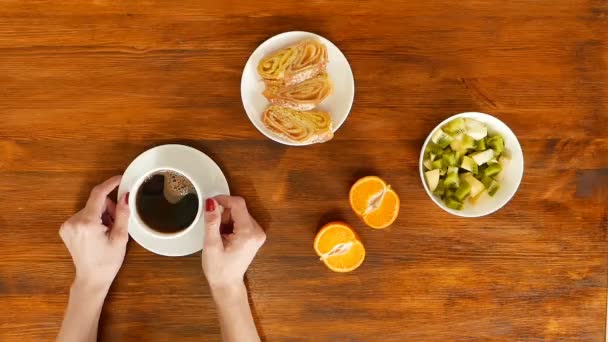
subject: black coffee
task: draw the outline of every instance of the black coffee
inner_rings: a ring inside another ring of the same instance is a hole
[[[190,226],[198,214],[199,200],[196,191],[193,185],[185,176],[173,171],[159,171],[149,177],[143,182],[138,191],[136,197],[136,207],[139,215],[145,224],[151,228],[163,233],[176,233]]]

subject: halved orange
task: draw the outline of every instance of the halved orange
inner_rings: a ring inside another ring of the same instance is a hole
[[[352,228],[345,223],[341,222],[332,222],[324,226],[317,234],[314,241],[314,248],[316,253],[329,269],[336,272],[349,272],[358,268],[362,263],[365,257],[365,248]]]
[[[385,181],[378,177],[374,176],[368,176],[360,179],[351,187],[349,198],[351,207],[356,214],[369,226],[376,229],[381,229],[390,226],[396,219],[399,213],[400,203],[399,197],[396,193]]]

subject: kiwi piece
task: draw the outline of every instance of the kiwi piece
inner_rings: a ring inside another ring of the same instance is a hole
[[[446,153],[442,155],[443,165],[446,167],[453,167],[458,166],[458,158],[455,152],[449,152],[451,153]]]
[[[487,145],[494,150],[498,157],[504,150],[504,142],[503,138],[499,135],[497,135],[490,137],[487,141]]]
[[[463,142],[464,147],[467,149],[474,149],[475,147],[475,141],[472,137],[468,135],[464,135],[462,140]]]
[[[498,191],[500,187],[499,183],[494,180],[492,180],[492,182],[489,187],[488,189],[488,193],[490,196],[494,196],[497,191]]]
[[[489,188],[494,180],[490,177],[488,176],[482,175],[481,181],[483,185],[486,189],[490,189]]]
[[[454,198],[454,194],[456,190],[457,189],[451,188],[447,188],[444,184],[445,190],[444,195],[442,199],[444,200],[448,198]]]
[[[430,170],[435,169],[442,169],[443,167],[443,163],[442,159],[438,159],[436,160],[431,162],[431,166]]]
[[[461,184],[455,192],[453,196],[461,202],[470,194],[471,190],[471,186],[468,182],[464,181],[463,181],[459,183]]]
[[[425,150],[425,152],[429,154],[432,153],[438,156],[442,155],[444,151],[443,148],[433,142],[429,142]]]
[[[454,153],[456,157],[457,165],[460,165],[462,161],[462,159],[465,155],[465,152],[463,151],[459,151],[457,152],[452,152]]]
[[[452,137],[442,130],[440,129],[432,136],[431,140],[436,144],[443,149],[444,148],[448,146],[451,142],[452,141]]]
[[[487,149],[486,138],[485,138],[478,140],[476,143],[476,151],[481,152],[486,150]]]
[[[450,208],[456,210],[462,210],[463,206],[463,203],[460,202],[455,199],[449,197],[447,198],[446,198],[444,202],[448,208]]]
[[[463,118],[456,118],[444,126],[443,129],[446,132],[453,135],[458,134],[463,134],[467,131],[466,130],[465,122]]]
[[[458,175],[458,168],[456,167],[449,167],[447,173],[446,177],[444,181],[444,184],[446,188],[458,188],[460,184],[459,178]]]
[[[488,166],[483,172],[484,172],[484,176],[486,176],[490,177],[498,174],[502,169],[499,163],[494,163],[489,165]]]
[[[487,165],[481,165],[483,166],[478,166],[478,173],[473,175],[475,178],[481,181],[481,180],[483,176],[483,169],[484,171],[486,167],[487,169]]]
[[[461,167],[460,165],[461,168],[469,171],[474,174],[478,174],[478,166],[472,158],[468,156],[463,156],[462,158]]]

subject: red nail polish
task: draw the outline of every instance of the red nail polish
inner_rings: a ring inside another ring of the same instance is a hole
[[[127,205],[129,202],[129,197],[130,193],[128,191],[125,195],[125,201]]]
[[[210,212],[215,210],[215,201],[213,199],[209,198],[205,200],[205,207],[207,212]]]

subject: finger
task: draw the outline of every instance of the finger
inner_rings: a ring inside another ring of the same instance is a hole
[[[114,224],[110,233],[110,238],[112,241],[125,242],[128,240],[128,223],[130,214],[130,210],[128,204],[128,197],[129,193],[125,193],[119,201],[116,206],[116,212],[114,220]]]
[[[254,235],[256,242],[258,242],[260,247],[265,243],[266,239],[267,238],[266,233],[261,226],[254,221],[256,226],[256,229]]]
[[[112,200],[110,198],[106,198],[105,209],[105,211],[109,214],[112,219],[115,219],[116,215],[116,203]]]
[[[221,216],[219,207],[217,203],[214,199],[210,198],[205,201],[205,227],[204,248],[215,248],[222,247],[223,249],[223,244],[220,232]]]
[[[226,224],[222,223],[220,226],[220,234],[225,235],[233,234],[234,232],[234,225],[231,223]]]
[[[257,234],[261,234],[265,235],[266,233],[265,231],[258,223],[254,218],[251,218],[252,223],[254,228],[254,230]]]
[[[224,224],[230,224],[232,223],[231,210],[225,207],[221,215],[221,223]]]
[[[240,224],[246,224],[248,227],[248,221],[250,220],[250,216],[247,209],[245,200],[241,197],[235,196],[220,195],[213,198],[225,208],[230,210],[230,215],[236,226]]]
[[[238,239],[235,234],[225,234],[227,235],[222,235],[222,239],[226,250],[228,250],[232,248],[232,247]]]
[[[90,196],[87,202],[86,207],[89,211],[97,215],[101,216],[101,215],[105,209],[106,201],[107,196],[119,185],[122,177],[120,176],[115,176],[94,187],[91,192]]]
[[[113,219],[108,212],[104,212],[101,217],[102,225],[103,225],[107,227],[112,227],[114,223],[114,221]]]

